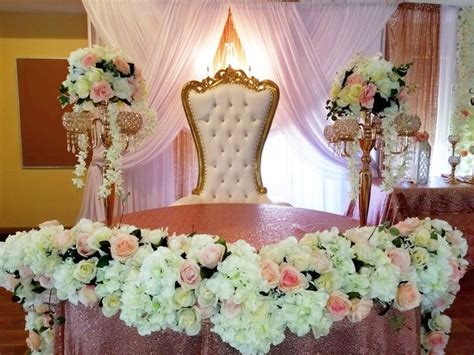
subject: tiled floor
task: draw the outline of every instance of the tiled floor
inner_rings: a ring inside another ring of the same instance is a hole
[[[452,331],[447,350],[447,355],[472,355],[474,352],[474,271],[469,271],[461,282],[461,290],[458,294],[455,302],[448,313],[453,319]],[[24,314],[20,306],[10,301],[11,294],[0,288],[0,355],[26,354],[26,347],[24,341],[27,335],[24,331]]]

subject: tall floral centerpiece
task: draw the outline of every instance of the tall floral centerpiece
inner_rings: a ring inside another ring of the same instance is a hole
[[[59,88],[60,93],[59,100],[62,107],[72,104],[74,112],[66,112],[63,117],[63,124],[67,131],[67,149],[76,154],[78,161],[74,173],[73,184],[80,189],[84,186],[84,175],[86,168],[86,160],[90,148],[97,148],[101,146],[105,149],[104,154],[103,181],[99,191],[99,197],[108,199],[107,209],[110,222],[113,205],[113,195],[123,196],[121,162],[121,155],[128,150],[132,150],[147,136],[152,133],[156,122],[156,114],[146,105],[146,94],[145,83],[140,71],[122,51],[98,46],[88,47],[73,51],[68,59],[69,65],[69,71],[66,79]]]
[[[347,66],[338,72],[331,89],[330,98],[327,102],[328,117],[334,121],[333,125],[326,127],[325,136],[332,145],[337,153],[348,158],[350,171],[353,198],[359,190],[359,206],[361,227],[365,225],[369,206],[372,176],[369,167],[371,160],[370,152],[375,147],[376,149],[384,147],[384,189],[389,191],[402,176],[404,171],[404,162],[397,158],[408,147],[408,137],[414,136],[420,127],[420,121],[417,117],[404,114],[407,104],[408,95],[410,90],[403,79],[410,68],[410,64],[396,66],[379,56],[367,58],[357,56]],[[357,172],[359,168],[356,151],[357,139],[362,151],[361,166],[357,179]],[[397,137],[404,137],[403,142]]]

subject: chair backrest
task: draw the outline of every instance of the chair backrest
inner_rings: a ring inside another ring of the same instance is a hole
[[[184,108],[197,150],[199,167],[198,182],[193,194],[201,197],[204,203],[220,202],[249,203],[271,203],[266,196],[267,189],[263,186],[260,170],[262,152],[279,100],[279,90],[277,85],[269,80],[260,81],[253,77],[249,77],[242,71],[230,67],[217,72],[213,78],[208,77],[202,81],[189,81],[182,90],[182,100]]]

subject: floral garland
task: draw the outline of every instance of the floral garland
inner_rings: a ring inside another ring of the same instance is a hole
[[[403,176],[405,169],[405,155],[400,156],[390,153],[397,150],[397,133],[395,127],[395,118],[401,113],[405,111],[410,90],[403,79],[410,68],[410,64],[395,66],[378,55],[370,58],[366,58],[356,55],[347,66],[338,72],[331,88],[330,98],[327,102],[328,117],[334,121],[347,117],[358,118],[362,112],[382,118],[382,126],[384,137],[384,154],[383,189],[389,191]],[[358,190],[358,180],[359,160],[356,153],[347,158],[351,185],[351,199],[356,197]]]
[[[136,148],[137,144],[152,133],[156,124],[156,115],[146,104],[146,93],[145,82],[140,71],[121,51],[99,46],[95,46],[87,48],[81,48],[71,53],[68,59],[69,65],[69,71],[66,79],[59,88],[60,94],[58,98],[62,107],[72,103],[75,112],[87,111],[91,112],[97,117],[104,114],[109,122],[112,139],[112,143],[105,153],[105,165],[103,173],[103,183],[99,190],[99,197],[107,197],[111,192],[111,186],[115,184],[118,196],[122,194],[122,184],[123,180],[120,160],[123,147],[120,130],[117,124],[117,117],[120,111],[132,111],[140,114],[143,120],[143,126],[133,139],[127,140],[129,150]],[[75,168],[73,182],[76,187],[80,188],[84,187],[85,163],[89,151],[88,136],[84,134],[79,136],[79,144],[78,163]]]
[[[474,7],[464,7],[459,10],[458,16],[456,78],[453,91],[454,107],[451,117],[451,132],[460,136],[462,140],[457,144],[458,154],[466,158],[461,159],[461,164],[457,167],[459,174],[464,175],[471,174],[474,164],[474,155],[468,155],[470,147],[474,145],[474,106],[470,103],[471,98],[474,97],[474,82],[472,78],[474,77],[474,43],[472,40],[472,33],[474,33]]]
[[[375,302],[387,307],[392,306],[402,312],[421,306],[422,318],[421,341],[423,353],[442,352],[447,343],[451,324],[449,317],[440,314],[451,305],[459,288],[459,281],[466,269],[467,263],[463,258],[467,251],[467,244],[460,231],[441,220],[411,218],[392,227],[387,225],[351,229],[342,234],[336,228],[306,235],[300,240],[290,237],[278,243],[262,247],[258,253],[246,241],[227,243],[219,237],[201,234],[170,236],[166,229],[150,230],[127,226],[111,229],[100,223],[83,219],[69,231],[56,221],[46,222],[37,230],[19,232],[0,244],[0,285],[14,292],[13,300],[27,309],[26,326],[30,332],[27,342],[33,353],[52,352],[54,338],[53,324],[65,321],[54,314],[54,305],[63,300],[88,306],[98,304],[106,318],[120,313],[120,319],[143,335],[169,328],[192,336],[199,333],[202,319],[210,319],[214,331],[226,342],[243,353],[265,353],[284,340],[286,328],[301,337],[311,331],[316,338],[327,335],[333,323],[346,318],[353,322],[361,322],[370,312]],[[403,326],[403,312],[399,317]]]

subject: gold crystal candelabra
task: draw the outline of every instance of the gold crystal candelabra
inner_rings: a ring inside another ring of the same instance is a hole
[[[349,157],[356,153],[350,149],[351,143],[358,139],[360,148],[362,152],[361,161],[362,164],[359,173],[359,210],[360,226],[366,226],[370,202],[372,179],[372,175],[370,169],[370,164],[372,160],[370,153],[374,148],[377,150],[383,148],[383,136],[382,123],[380,118],[362,110],[359,118],[344,118],[336,120],[332,126],[325,127],[324,134],[335,154],[344,157]],[[399,139],[399,144],[396,150],[391,152],[391,154],[402,154],[408,149],[410,138],[416,134],[421,126],[421,122],[418,116],[401,114],[395,120],[396,129]]]
[[[448,136],[448,140],[451,145],[452,153],[451,151],[451,156],[449,156],[448,161],[451,167],[451,172],[449,176],[448,176],[446,180],[449,184],[453,185],[458,184],[458,182],[455,176],[455,171],[458,164],[459,166],[461,159],[460,155],[455,155],[455,151],[457,143],[459,143],[459,142],[461,138],[459,135],[455,134],[451,134]]]
[[[64,113],[62,121],[63,125],[66,130],[67,150],[73,153],[83,150],[87,150],[89,146],[93,149],[103,146],[105,148],[104,159],[108,150],[112,145],[113,139],[111,129],[111,118],[108,109],[108,103],[103,103],[97,107],[95,112],[90,111],[68,112]],[[122,111],[117,114],[116,120],[119,130],[119,140],[121,148],[121,153],[126,152],[129,146],[136,138],[143,124],[143,120],[140,114],[129,111]],[[106,221],[108,226],[112,225],[113,214],[115,201],[115,186],[112,186],[112,191],[105,201],[106,213]],[[107,159],[105,159],[106,165],[104,169],[107,169]]]

